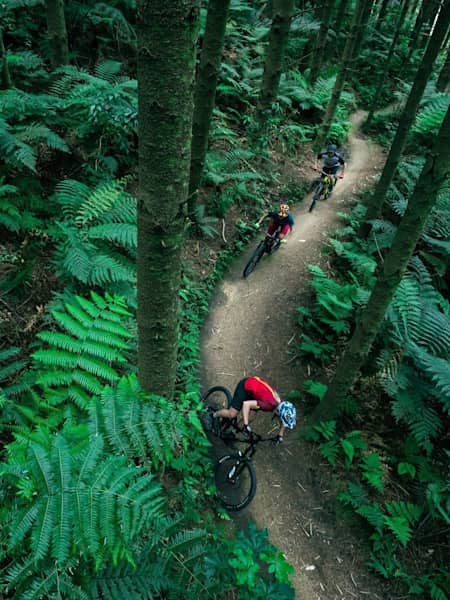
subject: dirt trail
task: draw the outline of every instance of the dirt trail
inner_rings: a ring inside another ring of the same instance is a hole
[[[372,183],[382,162],[381,151],[357,134],[365,113],[359,111],[353,115],[348,145],[350,157],[344,179],[339,181],[331,198],[326,202],[319,202],[311,215],[308,211],[309,201],[293,212],[296,224],[287,244],[271,257],[265,256],[249,279],[242,279],[242,270],[255,246],[255,240],[250,244],[246,253],[236,261],[217,290],[202,332],[202,380],[204,389],[215,384],[227,385],[232,391],[241,378],[248,375],[262,375],[284,396],[292,390],[302,388],[302,381],[307,378],[298,359],[294,358],[295,308],[302,304],[309,277],[308,264],[320,262],[320,249],[327,240],[328,232],[337,222],[336,212],[344,209],[347,200],[358,185]],[[238,526],[244,526],[250,519],[269,531],[270,540],[282,550],[295,569],[293,580],[297,598],[304,600],[324,600],[342,598],[388,599],[390,594],[382,591],[383,584],[364,566],[365,553],[357,545],[361,543],[345,524],[337,522],[333,502],[328,499],[332,485],[328,469],[321,466],[321,457],[312,446],[301,441],[295,431],[287,434],[283,447],[259,449],[255,457],[258,485],[256,497],[248,508],[235,516]],[[267,419],[262,425],[268,430],[273,422]],[[261,424],[254,428],[261,432]]]

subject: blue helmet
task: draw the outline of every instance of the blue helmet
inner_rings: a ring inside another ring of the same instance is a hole
[[[327,152],[336,152],[337,150],[337,146],[334,144],[330,144],[327,148]]]
[[[289,429],[293,429],[296,424],[296,408],[291,402],[287,401],[282,401],[278,406],[276,411],[281,421],[282,425]]]

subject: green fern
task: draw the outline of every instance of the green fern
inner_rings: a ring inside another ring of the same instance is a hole
[[[35,364],[39,369],[37,381],[53,406],[62,404],[70,400],[83,410],[88,410],[93,397],[100,394],[104,385],[118,380],[117,368],[127,368],[130,332],[122,325],[123,316],[129,316],[124,303],[107,295],[103,298],[92,292],[90,301],[76,295],[71,302],[65,302],[63,306],[52,310],[53,317],[62,331],[43,331],[38,336],[44,343],[42,348],[33,353]]]
[[[383,492],[384,488],[384,474],[380,457],[376,452],[373,452],[364,456],[361,465],[362,470],[363,478],[367,480],[370,485],[380,492]]]
[[[98,285],[112,293],[121,292],[132,307],[136,304],[135,286],[136,278],[135,259],[137,244],[136,213],[136,200],[124,191],[125,180],[113,181],[100,184],[93,189],[77,181],[66,180],[57,185],[54,199],[61,207],[65,219],[58,224],[59,228],[55,232],[58,241],[56,259],[60,272],[68,278],[74,278],[88,286]]]

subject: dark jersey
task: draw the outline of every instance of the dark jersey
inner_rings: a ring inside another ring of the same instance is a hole
[[[286,225],[288,225],[292,228],[294,225],[294,220],[291,214],[289,212],[286,217],[282,217],[279,215],[277,210],[273,210],[268,213],[268,215],[273,221],[275,223],[276,227],[282,227]]]
[[[317,159],[324,159],[324,166],[328,168],[333,168],[341,166],[345,164],[344,160],[340,154],[336,152],[332,152],[330,153],[325,151],[318,154]]]

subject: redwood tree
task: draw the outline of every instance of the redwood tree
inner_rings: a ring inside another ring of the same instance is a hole
[[[367,305],[358,322],[325,396],[313,414],[313,420],[329,419],[335,408],[345,399],[367,357],[371,347],[380,328],[386,312],[406,269],[435,202],[438,192],[448,175],[450,164],[450,106],[437,138],[420,176],[402,219],[391,247],[380,267],[380,271]]]
[[[373,117],[374,112],[377,108],[386,78],[389,71],[390,64],[396,48],[398,39],[401,32],[408,8],[408,0],[403,0],[403,5],[397,23],[394,35],[391,41],[387,57],[383,65],[383,70],[378,80],[376,90],[371,100],[369,114],[366,121],[366,126],[369,125]]]
[[[332,121],[348,74],[353,57],[353,48],[358,35],[363,13],[366,7],[366,3],[371,0],[357,0],[357,3],[352,23],[351,30],[346,43],[338,74],[335,83],[330,100],[327,107],[319,132],[315,142],[315,148],[319,149],[325,144]]]
[[[310,82],[314,84],[319,74],[322,64],[323,55],[327,42],[327,38],[328,32],[331,22],[335,0],[329,0],[323,3],[321,19],[321,24],[315,40],[314,46],[311,57]]]
[[[194,106],[192,144],[190,171],[188,211],[190,215],[194,214],[197,191],[200,184],[207,148],[210,125],[215,102],[216,88],[222,55],[225,36],[227,18],[230,0],[209,0],[206,24],[204,33],[201,57],[197,75]]]
[[[281,76],[284,56],[289,34],[291,21],[294,7],[294,0],[273,0],[273,14],[265,62],[261,89],[257,105],[257,117],[260,123],[264,123],[272,105],[277,97],[280,78]]]
[[[447,1],[440,12],[434,31],[418,70],[404,109],[383,170],[367,209],[365,220],[362,224],[359,232],[362,237],[366,237],[370,231],[371,226],[368,222],[379,217],[386,194],[394,176],[410,129],[414,121],[417,110],[427,82],[432,72],[433,65],[449,27],[450,17],[450,1]]]
[[[47,27],[47,31],[51,48],[51,59],[52,63],[55,67],[67,64],[68,60],[68,41],[65,17],[64,8],[64,0],[45,0]]]
[[[450,43],[447,49],[447,51],[445,60],[436,83],[437,90],[441,92],[445,92],[450,83]]]
[[[173,393],[175,380],[179,321],[179,295],[181,264],[181,251],[184,238],[185,216],[188,189],[192,127],[195,51],[200,0],[139,0],[137,14],[138,48],[139,157],[137,285],[138,299],[138,372],[141,385],[147,391],[169,396]]]

